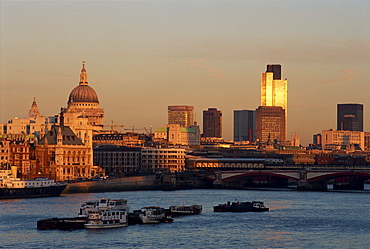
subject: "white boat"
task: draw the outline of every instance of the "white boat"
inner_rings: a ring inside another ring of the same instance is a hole
[[[165,209],[160,207],[154,206],[148,206],[150,207],[146,207],[142,208],[140,213],[139,214],[139,220],[144,224],[153,224],[163,222],[171,222],[174,220],[171,218],[166,216]]]
[[[112,209],[114,210],[89,210],[88,213],[87,221],[85,225],[85,228],[90,229],[109,228],[113,228],[124,227],[128,226],[128,217],[126,211],[120,210],[116,210]]]
[[[252,204],[253,204],[252,209],[253,212],[260,212],[269,211],[269,208],[264,205],[264,202],[258,201],[253,201]]]
[[[170,206],[169,209],[169,213],[174,216],[179,215],[185,215],[196,214],[200,214],[202,211],[202,205],[189,205],[185,203],[181,204],[183,205],[178,205]]]
[[[124,211],[127,213],[129,212],[129,208],[127,202],[127,200],[123,199],[114,199],[102,198],[96,201],[88,201],[82,204],[79,212],[78,217],[88,217],[89,213],[89,211],[96,211],[117,210]]]
[[[71,218],[55,218],[39,220],[37,223],[37,229],[71,229],[94,228],[110,228],[128,226],[128,213],[129,209],[127,204],[127,200],[123,199],[112,199],[102,198],[96,201],[88,201],[82,204],[79,212],[77,217]]]

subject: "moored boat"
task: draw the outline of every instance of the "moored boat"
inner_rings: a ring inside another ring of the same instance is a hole
[[[127,200],[123,199],[116,199],[100,198],[99,200],[95,201],[89,201],[85,202],[81,205],[78,217],[88,217],[89,211],[112,210],[121,210],[126,212],[127,213],[129,212],[129,208],[128,205]]]
[[[115,227],[126,226],[123,217],[121,220],[120,214],[117,214],[117,212],[125,212],[126,218],[126,224],[128,224],[127,219],[127,215],[129,208],[127,204],[127,200],[123,199],[112,199],[102,198],[95,201],[90,201],[84,202],[81,206],[77,217],[71,218],[57,218],[45,219],[37,221],[37,228],[40,229],[80,229],[85,228],[85,224],[87,224],[89,220],[92,225],[90,225],[86,228],[96,228]],[[114,222],[107,221],[103,213],[101,219],[102,222],[93,221],[93,213],[89,212],[99,212],[112,211],[116,211],[112,217],[112,213],[105,215],[111,219],[109,220],[114,220]],[[93,225],[94,223],[98,224],[99,226],[94,227]],[[118,219],[114,219],[112,218],[118,215]],[[107,226],[103,223],[109,223],[109,226]],[[116,221],[119,220],[119,222]]]
[[[263,202],[259,201],[253,201],[252,204],[253,204],[252,209],[253,212],[260,212],[269,211],[269,208],[265,206]]]
[[[138,217],[141,223],[144,224],[151,224],[160,223],[162,222],[169,223],[173,221],[173,219],[167,215],[166,216],[165,209],[160,207],[154,206],[150,206],[148,207],[143,207],[138,215]]]
[[[112,209],[114,210],[89,210],[86,224],[84,226],[89,229],[96,228],[94,229],[105,228],[113,228],[124,227],[128,226],[128,219],[126,211]]]
[[[37,222],[37,228],[43,230],[50,230],[55,229],[66,230],[79,229],[83,229],[86,222],[86,218],[82,217],[77,217],[73,218],[55,218],[39,220]]]
[[[263,202],[259,201],[245,202],[233,201],[235,202],[228,202],[225,204],[220,204],[216,206],[213,207],[214,212],[260,212],[267,211],[270,209],[265,206]]]
[[[0,199],[24,198],[47,197],[59,196],[67,186],[67,184],[57,183],[53,180],[46,178],[40,177],[33,180],[22,180],[16,177],[16,166],[5,166],[5,168],[0,169]]]
[[[171,215],[174,216],[184,215],[199,214],[202,212],[202,205],[189,205],[185,203],[181,204],[183,205],[176,205],[170,206],[168,210],[166,210],[166,213]]]

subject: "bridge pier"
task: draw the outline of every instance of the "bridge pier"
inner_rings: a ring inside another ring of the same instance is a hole
[[[327,186],[326,182],[309,182],[306,180],[299,180],[297,184],[297,190],[302,191],[327,191]]]
[[[221,188],[223,187],[222,178],[222,171],[214,171],[215,176],[215,180],[213,182],[213,188]]]
[[[327,191],[327,186],[326,182],[309,182],[307,179],[307,170],[305,169],[301,169],[303,170],[299,170],[299,175],[300,179],[297,183],[297,190],[302,191]]]

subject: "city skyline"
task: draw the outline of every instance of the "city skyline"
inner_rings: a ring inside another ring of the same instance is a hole
[[[287,140],[293,132],[299,132],[303,146],[312,142],[312,136],[324,130],[336,128],[336,108],[339,103],[358,103],[364,105],[364,131],[369,131],[370,120],[367,109],[370,103],[369,89],[369,1],[350,2],[346,1],[263,1],[257,2],[239,1],[188,1],[152,1],[91,2],[87,1],[1,2],[1,97],[0,122],[4,123],[16,116],[22,118],[27,116],[34,97],[42,116],[56,115],[62,107],[67,107],[68,95],[78,83],[81,61],[85,60],[89,78],[89,84],[98,94],[101,107],[105,112],[105,124],[110,124],[111,120],[128,128],[161,127],[167,123],[167,105],[194,105],[197,123],[202,127],[202,111],[214,107],[223,112],[223,136],[230,141],[233,137],[233,111],[242,109],[255,110],[260,102],[261,75],[267,64],[281,64],[283,69],[282,76],[288,78],[288,101]]]

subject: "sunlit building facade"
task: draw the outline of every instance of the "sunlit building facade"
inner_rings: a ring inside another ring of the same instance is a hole
[[[180,172],[185,170],[185,149],[175,148],[142,148],[141,154],[142,154],[141,170],[149,172]]]
[[[43,136],[48,129],[54,124],[57,118],[55,116],[47,117],[41,116],[41,115],[36,102],[36,98],[34,98],[29,113],[28,117],[22,118],[15,117],[11,119],[6,123],[0,125],[0,134],[5,135],[21,135],[19,134],[28,135],[33,135],[39,137]]]
[[[257,133],[259,138],[265,139],[266,132],[276,137],[275,139],[282,141],[286,141],[287,123],[287,79],[282,78],[281,68],[281,64],[268,64],[265,73],[262,73],[261,86],[261,107],[280,107],[283,109],[282,111],[275,108],[265,109],[260,109],[260,117],[266,117],[262,119],[267,119],[269,123],[265,125],[261,124],[256,128],[262,130]],[[273,118],[277,113],[284,111],[284,120],[280,120],[280,118]],[[284,132],[277,131],[282,127],[284,127]],[[273,125],[272,120],[275,119],[277,123]],[[268,116],[264,111],[271,112]],[[260,119],[259,122],[265,122]]]
[[[76,135],[70,127],[64,126],[63,115],[61,115],[60,118],[59,125],[54,125],[40,140],[36,148],[36,154],[39,166],[43,174],[47,175],[47,177],[58,181],[73,180],[80,178],[90,178],[94,175],[93,171],[92,150],[91,145],[87,145],[78,137]]]
[[[281,65],[277,64],[269,64],[265,73],[262,73],[261,88],[261,106],[278,106],[282,107],[287,114],[287,79],[283,80],[281,76]]]
[[[360,131],[349,131],[341,130],[329,129],[331,130],[326,130],[322,131],[322,146],[324,150],[334,145],[344,146],[357,145],[363,150],[365,149],[365,133]]]
[[[187,128],[186,127],[182,127],[178,124],[168,124],[170,125],[166,125],[163,127],[159,127],[155,130],[154,135],[154,140],[157,141],[164,141],[167,143],[174,145],[199,145],[200,143],[200,131],[199,126],[195,125],[193,125]]]
[[[178,106],[168,106],[168,124],[178,124],[182,127],[189,127],[194,124],[194,106],[180,105]]]

